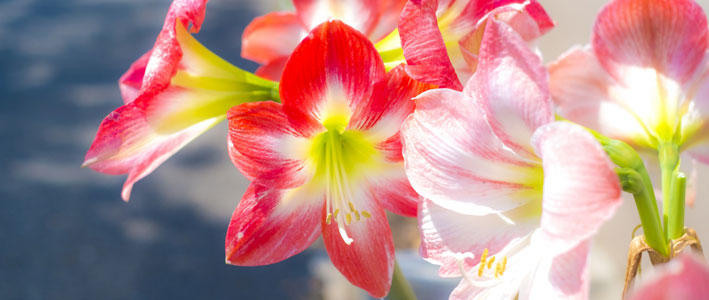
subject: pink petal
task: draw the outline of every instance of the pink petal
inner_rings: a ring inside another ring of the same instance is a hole
[[[580,300],[588,298],[590,278],[589,273],[588,258],[590,250],[590,240],[585,240],[572,249],[557,255],[544,255],[544,248],[550,247],[542,242],[533,246],[541,249],[542,256],[538,262],[537,266],[523,284],[520,291],[520,298],[525,299],[576,299]],[[538,242],[533,239],[533,243]]]
[[[418,205],[420,201],[420,197],[412,188],[405,174],[403,163],[400,163],[396,168],[383,176],[375,175],[370,181],[369,185],[370,192],[374,198],[379,202],[381,206],[387,210],[397,214],[409,217],[416,217]]]
[[[409,1],[405,0],[390,0],[388,1],[378,1],[378,13],[379,17],[376,23],[369,33],[367,34],[371,41],[376,42],[380,40],[397,28],[401,12],[404,6]]]
[[[537,128],[554,120],[554,113],[548,89],[548,75],[539,57],[528,48],[524,40],[508,26],[498,21],[490,20],[487,25],[480,52],[478,69],[466,86],[465,91],[469,96],[478,95],[486,110],[486,115],[493,130],[506,146],[528,157],[534,157],[529,142],[531,135]]]
[[[347,234],[352,240],[349,246],[344,240],[340,231],[338,223],[333,221],[329,225],[325,222],[327,211],[323,208],[322,215],[323,224],[322,233],[326,249],[334,265],[351,283],[367,291],[372,297],[379,298],[386,296],[391,285],[394,263],[394,247],[391,233],[384,210],[379,206],[378,202],[370,198],[363,189],[358,189],[356,197],[352,201],[357,209],[368,211],[372,216],[368,218],[363,218],[359,221],[354,221],[349,225],[342,225]]]
[[[322,129],[322,124],[329,116],[332,107],[338,107],[352,110],[369,99],[372,93],[372,84],[384,78],[384,65],[372,43],[363,35],[340,21],[328,21],[315,28],[298,46],[287,63],[280,83],[280,93],[284,111],[295,128],[305,134],[311,133]]]
[[[262,185],[257,181],[250,185],[232,216],[227,232],[225,245],[226,263],[244,266],[254,266],[265,265],[279,262],[303,251],[319,237],[320,214],[323,208],[323,195],[312,192],[306,188],[299,188],[287,190],[276,189]]]
[[[129,174],[122,191],[122,198],[128,202],[133,184],[149,174],[163,162],[196,137],[222,120],[220,119],[207,120],[171,134],[163,134],[156,132],[146,119],[144,110],[134,101],[119,108],[109,114],[102,122],[91,146],[86,155],[84,165],[96,171],[109,174]]]
[[[703,58],[707,47],[708,31],[706,18],[701,7],[693,0],[616,0],[605,6],[599,14],[594,27],[592,39],[594,50],[602,65],[619,81],[627,80],[626,73],[632,68],[651,68],[679,82],[683,83],[690,78]]]
[[[490,128],[480,106],[462,93],[446,89],[437,89],[425,92],[416,98],[417,106],[415,111],[402,126],[402,134],[407,175],[414,189],[421,195],[444,207],[466,214],[483,215],[512,209],[537,197],[541,197],[541,193],[535,192],[534,182],[541,183],[541,169],[533,164],[528,163],[505,147]]]
[[[580,48],[574,47],[566,52],[556,61],[549,65],[550,81],[550,90],[554,101],[558,106],[558,112],[561,116],[579,124],[598,131],[612,138],[627,141],[631,141],[635,144],[650,146],[651,142],[647,138],[643,124],[634,116],[632,111],[627,111],[625,103],[616,101],[616,97],[611,93],[615,89],[623,88],[600,65],[589,47]]]
[[[709,268],[704,261],[703,257],[688,254],[684,254],[675,258],[668,263],[657,268],[655,273],[650,275],[638,285],[632,294],[628,299],[633,300],[663,300],[686,299],[705,299],[709,293]]]
[[[434,87],[414,80],[405,72],[403,64],[387,73],[385,79],[379,82],[375,85],[372,97],[366,103],[362,103],[356,107],[348,126],[349,128],[357,130],[365,131],[380,141],[388,138],[396,134],[399,130],[403,121],[414,109],[415,104],[411,99],[427,89]]]
[[[580,126],[564,122],[556,122],[537,129],[532,139],[532,143],[543,162],[544,172],[543,205],[540,234],[547,241],[546,246],[550,250],[563,252],[595,234],[599,227],[607,220],[611,218],[621,203],[619,178],[614,171],[614,166],[593,136]]]
[[[247,178],[252,179],[258,178],[260,183],[270,187],[283,189],[303,185],[310,177],[305,166],[305,157],[297,157],[298,145],[308,145],[308,140],[289,127],[288,119],[283,112],[281,104],[270,101],[266,102],[248,103],[233,107],[228,114],[229,133],[228,138],[229,152],[233,162]]]
[[[539,202],[533,203],[510,213],[510,217],[519,220],[514,224],[510,224],[497,215],[475,216],[460,214],[437,205],[429,200],[424,200],[419,207],[419,227],[421,234],[421,244],[420,253],[423,258],[432,263],[440,265],[439,275],[444,277],[461,276],[460,269],[478,271],[474,268],[480,261],[480,256],[487,247],[491,256],[499,252],[509,244],[530,234],[538,225],[538,216],[523,216],[524,210],[534,210],[532,206],[538,206]]]
[[[399,30],[401,38],[403,52],[407,62],[407,72],[416,80],[435,85],[442,88],[462,89],[462,85],[458,79],[454,68],[449,58],[444,41],[438,26],[436,12],[438,6],[435,0],[408,1],[403,10],[399,23]]]
[[[151,56],[152,50],[143,55],[131,65],[129,69],[123,74],[119,80],[119,86],[124,103],[127,104],[133,101],[139,94],[147,64]]]
[[[294,13],[286,12],[274,12],[255,18],[244,30],[242,37],[242,49],[241,53],[242,57],[255,61],[261,64],[269,64],[270,62],[288,57],[296,47],[301,40],[307,35],[308,30]]]

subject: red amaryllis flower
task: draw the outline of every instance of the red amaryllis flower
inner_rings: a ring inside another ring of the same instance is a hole
[[[443,88],[462,90],[462,82],[466,82],[476,69],[478,53],[487,20],[491,17],[505,22],[513,28],[529,43],[552,28],[554,24],[541,5],[535,0],[410,0],[402,11],[399,27],[404,56],[408,65],[407,70],[414,79],[437,85]]]
[[[151,172],[181,148],[203,132],[225,119],[228,108],[247,101],[257,101],[278,98],[276,83],[258,77],[233,66],[208,50],[193,38],[189,32],[197,32],[203,20],[206,0],[175,0],[170,7],[163,27],[152,50],[136,61],[120,79],[120,84],[124,105],[111,112],[101,123],[94,141],[86,155],[84,165],[102,173],[115,174],[128,174],[122,193],[122,199],[128,200],[133,184]]]
[[[271,80],[279,80],[287,59],[301,40],[317,25],[329,19],[339,19],[366,35],[371,41],[376,42],[380,40],[395,29],[401,10],[407,0],[389,0],[385,1],[373,0],[347,0],[343,1],[317,0],[293,0],[296,12],[273,12],[254,19],[246,28],[242,36],[242,56],[263,65],[255,73]]]
[[[287,63],[282,77],[280,91],[282,104],[267,102],[243,104],[229,111],[229,150],[234,163],[252,182],[232,216],[225,243],[226,262],[237,265],[264,265],[281,261],[304,250],[322,233],[325,246],[333,263],[350,282],[366,290],[374,297],[385,297],[391,284],[394,261],[394,246],[384,209],[408,216],[416,216],[418,197],[405,177],[399,132],[400,123],[414,108],[410,99],[428,87],[409,78],[400,66],[385,75],[383,62],[370,41],[362,34],[339,21],[329,21],[317,27],[299,44]]]

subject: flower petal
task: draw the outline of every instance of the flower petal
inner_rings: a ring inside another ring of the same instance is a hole
[[[401,36],[402,47],[407,64],[407,71],[414,79],[443,88],[449,88],[462,91],[462,85],[449,58],[443,38],[439,29],[436,13],[438,6],[436,0],[421,0],[419,1],[409,1],[405,6],[401,15],[398,28]]]
[[[372,97],[366,103],[362,103],[356,107],[348,126],[351,129],[366,131],[369,136],[378,141],[382,141],[391,137],[398,132],[404,120],[414,109],[415,103],[411,99],[424,91],[434,87],[431,85],[422,83],[412,79],[405,71],[404,65],[400,65],[387,73],[385,79],[379,82],[375,85]]]
[[[87,166],[96,171],[109,174],[129,174],[122,191],[122,199],[128,202],[133,184],[149,174],[162,163],[193,139],[223,119],[219,118],[210,119],[193,125],[181,131],[170,134],[161,134],[156,132],[146,119],[144,110],[133,102],[121,107],[112,112],[102,121],[92,145],[87,152],[83,166]]]
[[[394,265],[394,247],[391,233],[384,210],[379,205],[377,201],[371,198],[364,189],[355,189],[357,194],[352,201],[357,209],[369,211],[370,217],[355,221],[348,225],[340,224],[334,221],[327,224],[326,219],[327,211],[323,208],[322,217],[322,230],[325,247],[334,265],[351,283],[367,291],[372,297],[379,298],[386,296],[390,288]],[[350,244],[345,243],[342,231],[346,231],[346,236],[351,238]]]
[[[632,111],[628,110],[623,102],[617,102],[612,90],[622,88],[602,67],[588,46],[583,48],[575,47],[570,49],[548,67],[550,75],[550,90],[554,101],[558,106],[558,113],[565,118],[579,124],[598,131],[609,137],[626,141],[631,141],[634,145],[650,146],[651,142],[642,124]]]
[[[605,221],[611,218],[621,203],[619,178],[614,171],[614,166],[593,136],[582,127],[564,122],[556,122],[539,128],[532,138],[532,143],[543,162],[544,172],[543,205],[540,234],[548,242],[544,245],[549,250],[562,252],[572,248],[582,241],[591,237]]]
[[[493,214],[482,216],[472,216],[458,213],[439,206],[429,200],[423,200],[419,208],[419,227],[421,234],[421,244],[420,253],[423,258],[432,263],[440,265],[439,275],[443,277],[461,276],[460,270],[470,270],[480,262],[480,256],[486,248],[493,255],[501,251],[508,245],[530,234],[538,225],[538,215],[528,213],[538,211],[534,206],[539,206],[540,202],[532,203],[508,213],[505,217],[516,220],[516,224],[511,224],[500,216]]]
[[[228,140],[229,152],[233,162],[248,179],[258,178],[261,184],[280,189],[300,186],[310,178],[305,162],[309,141],[289,127],[287,118],[283,112],[281,104],[270,102],[247,103],[233,107],[228,114],[229,131]]]
[[[591,240],[585,240],[572,249],[557,255],[542,255],[537,266],[523,284],[520,290],[520,298],[525,299],[588,299],[590,278],[588,264],[588,257],[590,250]],[[550,247],[542,243],[532,246],[541,249]],[[533,239],[532,243],[539,242]],[[542,249],[539,253],[545,253]]]
[[[505,147],[490,128],[480,106],[462,93],[446,89],[435,89],[423,93],[416,98],[417,106],[415,111],[402,126],[402,134],[407,175],[414,189],[425,198],[431,199],[437,204],[460,213],[482,215],[510,210],[542,195],[535,188],[541,188],[541,169],[534,164],[530,164]]]
[[[397,214],[409,217],[416,217],[418,205],[420,201],[420,197],[412,188],[405,173],[403,163],[392,165],[387,172],[380,172],[386,174],[376,174],[369,179],[369,189],[374,199],[378,201],[383,208]]]
[[[709,33],[706,17],[702,9],[694,0],[616,0],[605,6],[597,17],[592,39],[594,50],[604,68],[617,79],[622,82],[627,78],[628,72],[635,68],[651,68],[683,84],[690,78],[705,55]]]
[[[242,57],[252,60],[261,64],[267,64],[275,60],[284,58],[289,56],[299,43],[307,34],[308,30],[294,13],[288,12],[274,12],[255,18],[244,30],[242,37],[242,49],[241,53]]]
[[[133,101],[139,95],[146,67],[147,64],[151,56],[152,50],[146,53],[133,63],[127,71],[123,74],[119,80],[119,86],[124,103],[127,104]]]
[[[628,299],[633,300],[660,300],[683,299],[704,299],[709,293],[709,268],[704,261],[703,257],[687,254],[686,253],[675,258],[668,263],[657,268],[655,273],[647,276],[647,280],[641,281],[632,294]]]
[[[227,232],[225,245],[226,263],[244,266],[254,266],[265,265],[279,262],[303,251],[319,237],[320,212],[323,208],[323,194],[314,192],[306,186],[283,190],[265,186],[256,181],[250,185],[232,216]]]
[[[372,84],[382,79],[385,75],[383,63],[371,42],[363,35],[340,21],[328,21],[315,28],[298,46],[288,61],[281,79],[280,92],[284,111],[295,128],[306,135],[323,129],[322,123],[331,118],[340,118],[349,119],[354,108],[368,100],[372,93]]]
[[[364,34],[368,35],[376,24],[379,17],[379,13],[380,1],[372,0],[346,0],[342,1],[318,0],[294,0],[293,2],[298,16],[305,25],[309,28],[314,28],[319,24],[332,19],[338,19]]]
[[[530,50],[522,38],[507,25],[498,21],[490,20],[487,25],[480,52],[478,69],[475,74],[465,87],[465,92],[472,97],[479,96],[492,129],[505,145],[516,152],[529,158],[534,158],[529,142],[532,134],[537,128],[554,120],[554,114],[548,87],[548,75],[539,57]]]
[[[267,64],[263,65],[256,70],[254,74],[266,79],[276,81],[280,81],[281,77],[287,61],[289,57],[282,57],[282,58],[274,60]]]

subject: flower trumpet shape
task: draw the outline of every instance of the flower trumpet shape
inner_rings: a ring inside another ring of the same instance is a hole
[[[659,266],[650,273],[642,280],[628,299],[633,300],[663,300],[686,299],[706,299],[709,294],[709,268],[703,258],[695,254],[684,253],[664,265]]]
[[[552,28],[554,24],[541,5],[535,0],[416,0],[410,0],[404,8],[399,24],[399,28],[404,55],[409,66],[407,70],[414,79],[437,85],[442,88],[462,89],[462,82],[466,82],[475,70],[477,65],[477,58],[485,26],[489,18],[507,22],[527,41],[532,41]]]
[[[416,109],[402,127],[406,172],[414,189],[426,200],[420,205],[418,218],[422,239],[421,254],[425,259],[440,265],[439,276],[462,276],[463,280],[451,295],[451,299],[513,299],[519,294],[520,299],[562,299],[587,296],[588,282],[586,270],[590,239],[604,221],[610,218],[620,204],[620,184],[611,162],[593,136],[580,126],[564,122],[555,122],[547,82],[547,74],[539,58],[527,46],[526,42],[509,26],[497,20],[490,20],[486,27],[480,51],[478,68],[462,92],[449,89],[437,89],[424,92],[416,98]]]
[[[246,28],[242,36],[242,56],[263,65],[255,73],[261,76],[273,80],[280,80],[283,69],[288,58],[300,41],[317,25],[329,19],[338,19],[358,30],[375,43],[395,29],[401,10],[406,2],[405,0],[389,0],[385,1],[371,0],[293,0],[296,12],[273,12],[254,19]]]
[[[250,103],[232,108],[229,112],[229,153],[234,163],[252,182],[232,216],[225,242],[226,261],[231,264],[249,266],[276,263],[302,251],[322,234],[325,246],[333,263],[350,282],[366,290],[374,297],[384,297],[390,288],[394,263],[394,248],[384,209],[408,216],[416,216],[418,196],[411,187],[405,175],[398,128],[415,105],[410,99],[428,87],[409,78],[400,66],[385,74],[383,62],[367,37],[340,21],[328,21],[317,27],[300,43],[286,64],[280,85],[282,104],[270,102]]]
[[[122,198],[127,201],[134,183],[150,173],[182,147],[217,123],[225,119],[228,108],[247,101],[278,100],[277,83],[266,80],[235,67],[209,51],[192,37],[189,31],[198,32],[203,19],[206,1],[188,0],[175,0],[171,5],[164,24],[153,49],[137,60],[120,80],[121,91],[125,103],[105,117],[87,154],[83,165],[103,173],[114,174],[128,174],[122,193]]]
[[[590,46],[572,48],[549,67],[550,72],[551,92],[555,101],[559,106],[559,114],[566,118],[596,130],[612,138],[624,140],[638,148],[654,150],[665,144],[673,144],[704,162],[709,164],[709,128],[706,121],[709,116],[709,70],[706,58],[708,33],[706,16],[699,4],[689,0],[615,0],[606,5],[597,17]]]

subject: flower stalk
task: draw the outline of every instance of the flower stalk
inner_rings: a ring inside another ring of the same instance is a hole
[[[392,283],[388,298],[390,300],[416,300],[417,298],[413,290],[411,285],[408,281],[403,274],[397,261],[395,261],[395,266],[393,274]]]

